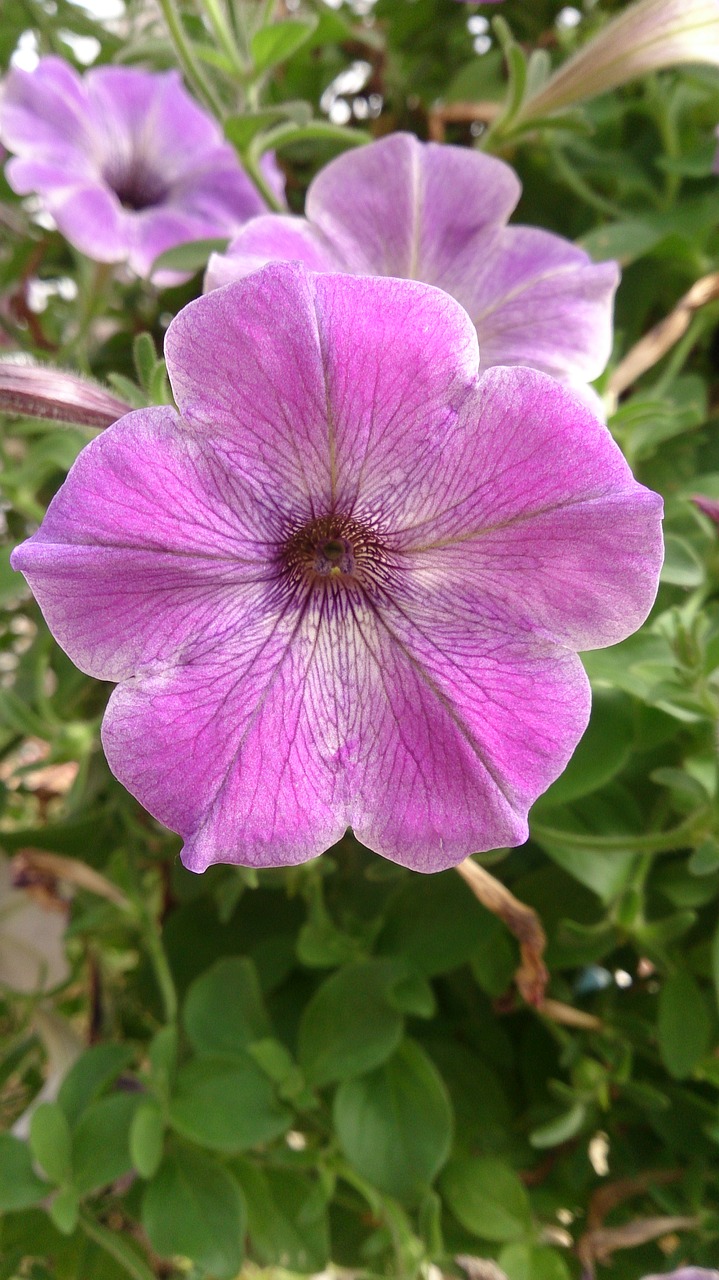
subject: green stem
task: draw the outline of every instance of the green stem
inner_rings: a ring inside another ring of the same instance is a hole
[[[116,1233],[109,1230],[97,1222],[85,1209],[80,1209],[79,1225],[88,1237],[104,1251],[135,1280],[156,1280],[155,1274],[124,1240]]]
[[[706,817],[705,812],[698,812],[669,830],[640,836],[595,836],[548,827],[537,823],[532,823],[532,835],[540,840],[544,840],[570,849],[577,846],[606,853],[616,852],[657,853],[668,852],[685,848],[695,840],[700,833],[700,824]]]
[[[251,69],[251,64],[244,58],[239,50],[226,15],[219,0],[202,0],[202,6],[207,16],[218,43],[227,56],[235,69],[243,79]]]
[[[165,1019],[168,1024],[176,1023],[178,1011],[178,1000],[176,988],[168,960],[162,943],[160,931],[156,922],[143,908],[142,913],[143,933],[148,955],[152,964],[158,986],[162,999]]]
[[[224,112],[220,101],[204,74],[183,26],[180,13],[175,0],[158,0],[175,50],[187,81],[210,111],[219,119],[223,118]]]

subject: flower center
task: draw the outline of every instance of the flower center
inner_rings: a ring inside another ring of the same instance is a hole
[[[314,519],[291,532],[280,548],[280,560],[285,575],[298,585],[302,583],[320,589],[358,586],[367,589],[375,588],[385,576],[389,565],[388,554],[381,540],[373,529],[349,517],[333,514]]]
[[[123,161],[115,161],[105,166],[103,175],[105,180],[115,193],[123,207],[131,211],[139,211],[161,204],[167,197],[170,188],[161,176],[139,157],[131,157]]]

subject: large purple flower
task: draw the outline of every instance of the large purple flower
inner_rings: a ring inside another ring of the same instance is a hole
[[[613,299],[620,273],[615,262],[593,264],[584,251],[562,237],[537,228],[505,224],[520,196],[520,184],[512,169],[501,161],[466,148],[419,142],[413,135],[398,133],[340,156],[321,171],[308,188],[305,219],[288,215],[265,215],[247,224],[224,255],[212,255],[205,280],[208,290],[250,273],[269,260],[297,260],[317,271],[342,271],[417,279],[442,288],[460,301],[476,324],[483,368],[497,364],[533,366],[568,382],[588,383],[602,373],[611,352]]]
[[[234,234],[246,220],[267,208],[216,123],[186,94],[177,71],[153,73],[133,68],[104,66],[88,71],[82,78],[62,58],[45,57],[32,72],[13,68],[4,83],[0,97],[0,141],[16,155],[6,165],[7,180],[18,194],[37,193],[67,239],[94,260],[105,262],[127,261],[136,274],[147,277],[158,254],[187,241]],[[163,275],[160,284],[183,277]]]
[[[527,369],[497,368],[478,377],[478,340],[466,312],[444,293],[416,282],[307,273],[300,265],[273,264],[253,276],[196,300],[174,318],[165,340],[168,368],[179,412],[161,406],[129,413],[83,450],[37,532],[14,553],[13,565],[26,574],[55,636],[83,671],[119,683],[110,700],[102,736],[112,770],[155,816],[185,836],[184,863],[198,872],[217,860],[259,866],[297,863],[325,851],[349,826],[370,849],[423,872],[445,868],[475,851],[526,840],[528,807],[563,769],[587,723],[590,690],[576,650],[611,644],[632,632],[645,618],[655,595],[661,555],[661,499],[635,482],[610,434],[575,397],[546,375]]]

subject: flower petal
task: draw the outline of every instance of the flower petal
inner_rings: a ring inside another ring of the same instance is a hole
[[[482,252],[517,203],[521,187],[511,168],[500,161],[465,148],[421,143],[411,134],[397,133],[364,147],[347,152],[326,166],[313,181],[307,193],[306,215],[322,231],[353,272],[419,279],[452,291],[477,253]]]
[[[483,369],[494,364],[533,366],[559,378],[591,381],[603,371],[611,352],[613,300],[620,274],[615,262],[593,263],[587,254],[567,240],[534,227],[506,227],[490,255],[477,262],[454,293],[471,314],[477,328]]]
[[[315,656],[316,638],[297,609],[269,612],[265,605],[246,610],[234,633],[208,653],[196,652],[188,662],[171,670],[123,684],[113,693],[103,727],[103,743],[111,767],[120,780],[155,816],[186,837],[183,860],[191,870],[201,871],[218,860],[256,866],[294,864],[317,855],[339,839],[348,825],[342,804],[335,804],[335,774],[307,723],[306,704],[311,697],[308,673]],[[334,711],[330,705],[323,712],[330,721]]]
[[[641,625],[654,600],[662,558],[661,497],[638,484],[609,433],[573,394],[545,375],[529,369],[494,368],[480,379],[475,400],[465,404],[463,421],[447,440],[445,450],[446,479],[434,512],[406,523],[402,543],[412,569],[424,577],[424,591],[471,594],[479,608],[484,598],[505,602],[517,619],[531,619],[553,637],[580,650],[616,643]]]
[[[461,616],[433,607],[425,609],[421,596],[403,592],[405,608],[393,600],[380,608],[380,647],[376,663],[383,695],[369,703],[363,727],[366,763],[362,776],[355,777],[351,821],[357,837],[376,852],[419,871],[434,872],[455,864],[474,852],[523,843],[528,838],[527,809],[563,770],[588,722],[590,699],[588,682],[577,656],[554,646],[486,601],[483,610]]]
[[[76,159],[87,144],[89,136],[87,117],[88,103],[82,82],[72,67],[61,58],[49,56],[41,59],[33,72],[12,68],[3,83],[0,99],[0,142],[18,154],[64,163],[71,156]]]
[[[322,233],[303,218],[287,215],[263,215],[252,219],[239,233],[224,254],[214,254],[210,257],[204,284],[205,293],[253,273],[270,261],[297,261],[314,271],[341,271],[344,264],[337,256]]]
[[[246,598],[257,598],[271,577],[272,550],[262,541],[261,512],[247,510],[241,477],[231,476],[204,443],[195,439],[170,408],[153,408],[128,414],[84,449],[52,503],[40,529],[13,553],[13,567],[25,573],[58,641],[81,669],[99,678],[117,680],[187,652],[198,637],[219,635],[232,626]]]

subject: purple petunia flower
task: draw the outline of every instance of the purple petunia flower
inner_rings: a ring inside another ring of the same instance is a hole
[[[483,367],[499,364],[532,366],[568,382],[588,383],[602,373],[611,352],[613,299],[620,273],[615,262],[594,264],[583,250],[561,237],[537,228],[505,225],[522,191],[514,171],[501,161],[466,148],[417,141],[413,135],[398,133],[340,156],[319,173],[307,190],[306,219],[285,215],[265,215],[248,223],[225,254],[210,257],[205,286],[209,290],[247,274],[269,260],[299,260],[315,271],[342,271],[417,279],[438,286],[458,299],[469,313],[477,329]]]
[[[164,251],[188,241],[234,234],[246,220],[267,208],[216,124],[185,92],[178,71],[155,73],[133,68],[104,66],[87,71],[82,78],[62,58],[43,57],[34,72],[12,69],[0,93],[0,141],[16,154],[6,165],[7,181],[20,196],[36,192],[66,238],[89,257],[102,262],[126,261],[139,276],[148,277],[155,259]],[[187,277],[165,271],[157,283],[170,283]],[[282,184],[276,168],[270,181]]]
[[[661,1275],[657,1274],[644,1277],[643,1280],[719,1280],[719,1271],[696,1267],[689,1266]]]
[[[310,273],[297,264],[272,264],[251,277],[196,300],[175,317],[165,338],[168,369],[179,413],[161,406],[129,413],[83,450],[37,532],[14,553],[13,566],[26,574],[56,638],[83,671],[119,683],[106,712],[102,737],[111,769],[156,817],[185,837],[184,862],[196,872],[219,860],[257,866],[298,863],[328,849],[349,827],[375,852],[421,871],[440,871],[476,851],[526,840],[528,807],[564,768],[587,724],[589,685],[575,650],[613,644],[639,627],[654,600],[661,557],[661,498],[637,483],[608,431],[557,381],[530,369],[497,368],[478,377],[478,340],[466,312],[446,294],[416,282]]]

